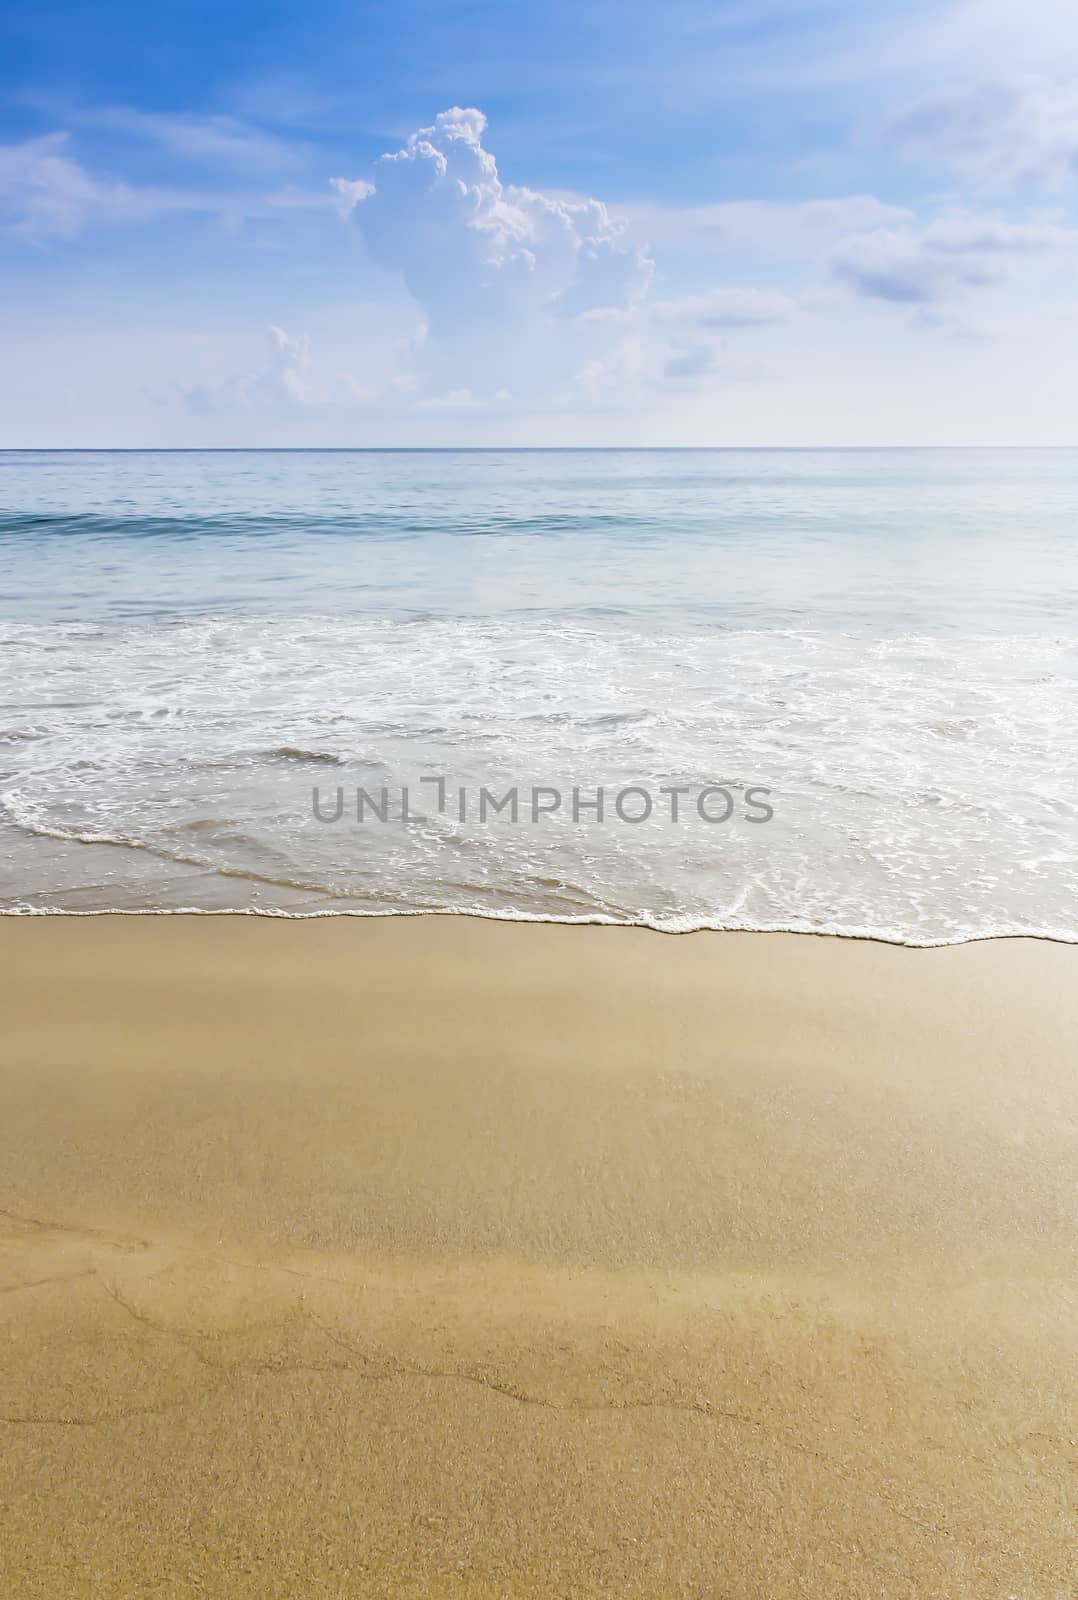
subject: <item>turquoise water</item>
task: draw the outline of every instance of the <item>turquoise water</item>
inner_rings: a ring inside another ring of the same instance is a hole
[[[662,927],[792,927],[930,943],[1011,931],[1078,937],[1078,558],[1078,451],[722,452],[0,452],[0,907],[14,909],[472,910],[498,915],[643,921]],[[477,815],[480,788],[519,792],[521,816]],[[652,813],[640,823],[619,816],[616,796],[642,789]],[[356,817],[356,788],[388,798],[387,821]],[[530,817],[535,788],[559,793],[559,808]],[[771,817],[763,824],[745,794],[766,790]],[[339,823],[317,820],[314,789],[324,814],[345,795]],[[732,800],[714,802],[698,811],[697,795],[720,786]],[[669,788],[684,789],[679,820],[671,818]]]
[[[97,620],[191,614],[600,617],[667,626],[959,627],[1014,629],[1072,624],[1078,589],[1074,544],[1078,511],[1078,452],[897,451],[257,452],[0,452],[0,537],[7,557],[0,616],[13,621]]]

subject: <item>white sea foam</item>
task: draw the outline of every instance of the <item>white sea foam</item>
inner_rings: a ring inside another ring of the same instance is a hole
[[[1077,643],[1065,635],[773,628],[657,627],[551,619],[438,618],[412,621],[351,617],[264,619],[233,615],[147,622],[10,624],[0,629],[0,659],[8,668],[8,702],[0,712],[0,823],[7,860],[0,904],[9,911],[246,910],[270,914],[457,912],[521,919],[638,924],[674,932],[704,927],[823,932],[917,944],[1024,935],[1078,939]],[[422,823],[316,822],[311,791],[396,789],[439,774],[454,788],[556,785],[564,791],[729,783],[770,789],[776,818],[765,826],[701,822],[575,823],[564,811],[537,823],[432,814]]]
[[[598,915],[577,917],[506,911],[482,911],[450,905],[439,909],[414,909],[406,908],[357,910],[342,908],[302,911],[268,907],[210,908],[196,905],[168,907],[110,908],[87,910],[18,904],[0,909],[0,916],[101,918],[114,916],[255,917],[290,921],[345,918],[366,919],[409,917],[472,917],[484,920],[559,926],[602,926],[638,928],[675,937],[702,932],[793,934],[806,937],[832,937],[915,948],[938,948],[997,939],[1029,938],[1067,944],[1078,943],[1078,932],[1072,930],[1032,929],[1005,924],[934,939],[911,937],[899,930],[843,928],[809,928],[799,924],[760,925],[736,922],[714,922],[686,919],[680,925],[671,919],[660,923],[644,919],[619,919]]]

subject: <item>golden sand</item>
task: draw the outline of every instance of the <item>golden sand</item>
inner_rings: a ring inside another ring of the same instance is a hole
[[[776,1600],[799,1597],[1062,1600],[1074,1596],[1078,1482],[1078,949],[1018,940],[926,952],[794,936],[653,933],[429,918],[295,922],[238,918],[55,918],[0,921],[0,1594],[13,1597],[371,1597]]]

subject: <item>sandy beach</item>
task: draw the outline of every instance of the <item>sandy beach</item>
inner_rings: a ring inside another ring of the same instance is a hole
[[[51,917],[0,920],[0,1317],[0,1591],[6,1597],[106,1596],[515,1600],[519,1597],[891,1597],[1056,1600],[1072,1595],[1078,1476],[1078,949],[1015,939],[925,951],[826,938],[513,924],[446,918]]]

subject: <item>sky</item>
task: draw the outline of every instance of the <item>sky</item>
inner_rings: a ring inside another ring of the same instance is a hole
[[[556,0],[175,2],[155,9],[129,0],[11,0],[0,15],[0,447],[603,445],[1050,445],[1078,443],[1078,11],[1071,0]]]

